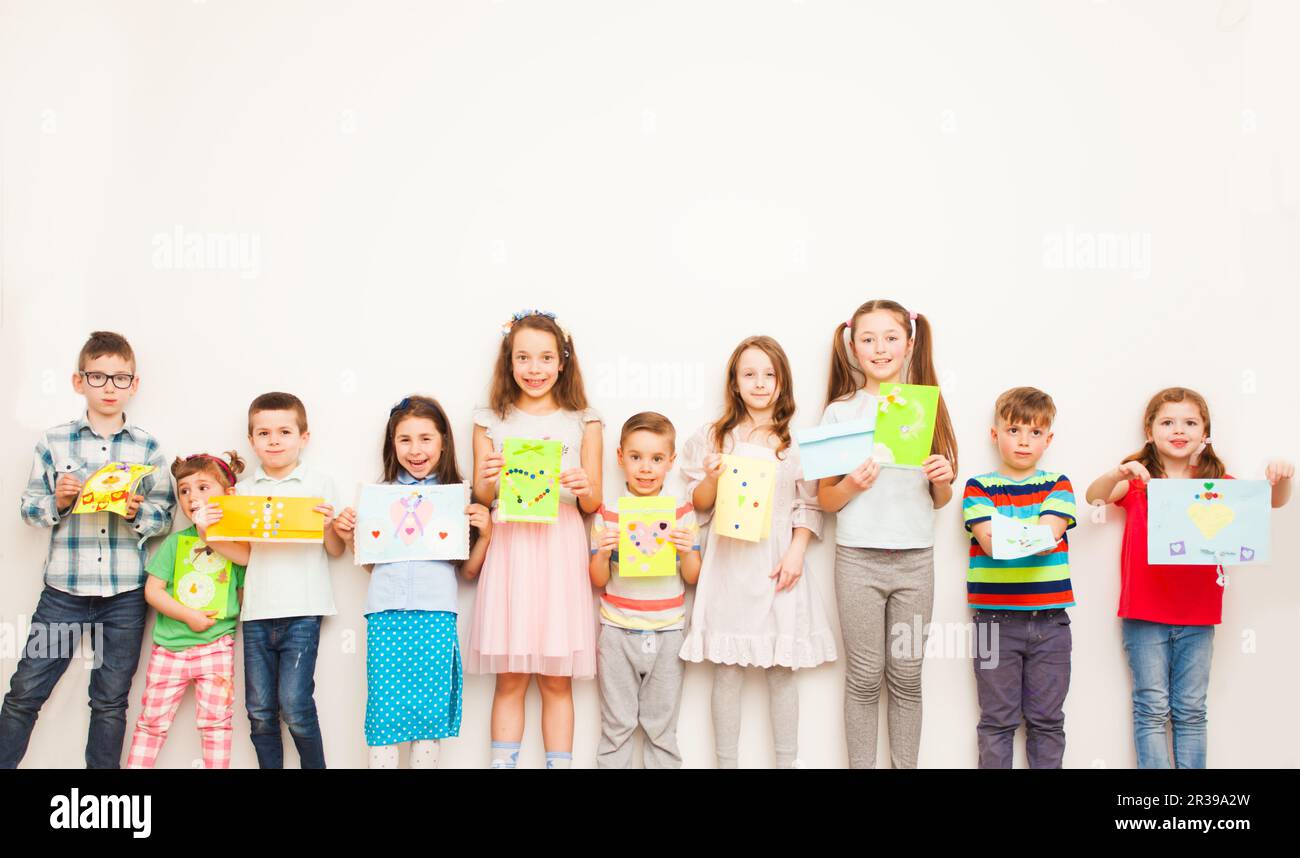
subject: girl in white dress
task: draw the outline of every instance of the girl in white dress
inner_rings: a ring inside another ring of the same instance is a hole
[[[720,768],[736,768],[740,719],[740,694],[745,666],[762,667],[767,677],[777,768],[797,766],[798,698],[792,672],[836,659],[836,645],[818,589],[809,580],[804,565],[805,550],[821,528],[822,516],[816,497],[816,485],[803,480],[797,447],[792,444],[789,425],[795,409],[788,358],[778,343],[769,337],[759,335],[740,342],[727,364],[728,394],[722,418],[700,428],[684,446],[682,472],[701,524],[713,516],[725,453],[775,461],[776,475],[769,535],[756,543],[709,533],[690,624],[680,656],[687,661],[715,663],[712,701],[717,763]]]

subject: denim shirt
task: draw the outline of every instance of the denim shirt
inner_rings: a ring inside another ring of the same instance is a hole
[[[458,587],[454,565],[446,561],[425,560],[374,564],[364,613],[368,614],[391,610],[409,610],[458,612]],[[437,478],[432,475],[418,481],[401,468],[396,482],[405,485],[437,485]]]

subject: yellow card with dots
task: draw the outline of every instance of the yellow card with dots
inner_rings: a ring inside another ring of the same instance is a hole
[[[659,577],[675,575],[677,571],[676,547],[668,538],[676,523],[676,498],[661,496],[641,497],[625,496],[618,499],[617,509],[619,516],[618,571],[619,577]]]
[[[713,533],[731,538],[754,542],[766,540],[770,534],[777,462],[730,454],[723,454],[723,472],[719,479],[714,511]]]
[[[324,516],[313,508],[326,502],[320,497],[295,497],[232,495],[220,495],[210,498],[222,508],[222,520],[208,528],[206,542],[223,541],[277,542],[284,543],[322,543],[324,539]]]

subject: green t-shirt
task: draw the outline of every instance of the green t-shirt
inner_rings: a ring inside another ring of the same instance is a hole
[[[226,618],[217,620],[208,630],[198,633],[192,631],[186,623],[159,613],[156,619],[153,636],[155,643],[172,651],[181,651],[197,645],[211,643],[226,635],[233,635],[237,626],[239,610],[238,591],[244,584],[245,567],[231,562],[233,580],[228,588]],[[147,570],[150,575],[165,581],[167,594],[175,597],[174,585],[177,545],[182,536],[198,538],[197,528],[192,526],[187,529],[170,534],[148,564]],[[200,539],[194,544],[201,549],[205,544]]]

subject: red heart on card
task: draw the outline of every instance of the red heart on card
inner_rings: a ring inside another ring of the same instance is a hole
[[[380,531],[376,530],[372,531],[371,530],[372,537],[376,538],[377,539],[380,535]]]
[[[413,534],[414,532],[414,528],[412,527],[409,527],[404,529],[407,534]]]
[[[445,532],[439,532],[439,535],[441,539],[446,539],[449,533]]]

